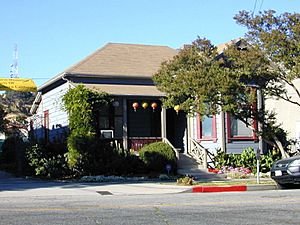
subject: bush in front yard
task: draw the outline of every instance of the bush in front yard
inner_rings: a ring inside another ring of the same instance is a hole
[[[222,170],[226,167],[230,167],[234,169],[241,168],[246,168],[250,169],[253,173],[256,173],[256,168],[257,164],[256,153],[253,148],[245,148],[241,154],[228,154],[218,149],[214,159],[217,165],[217,169]],[[267,154],[261,155],[260,162],[260,171],[264,173],[269,172],[274,162],[280,158],[280,155],[278,151],[272,150],[274,151],[269,151]]]
[[[19,175],[20,175],[24,172],[25,166],[25,150],[27,143],[25,143],[21,137],[15,136],[11,136],[6,139],[5,140],[2,146],[2,151],[0,155],[0,169]]]
[[[176,157],[172,147],[165,143],[161,142],[156,142],[144,146],[139,152],[139,155],[141,159],[145,164],[148,170],[152,172],[157,172],[161,173],[166,172],[166,166],[167,164],[171,165],[172,169],[171,172],[175,173],[176,169]]]
[[[65,156],[66,150],[66,143],[50,143],[42,142],[40,143],[34,143],[30,146],[27,147],[26,152],[26,157],[29,165],[33,171],[34,174],[38,176],[50,178],[62,178],[70,175],[70,170],[69,170]]]

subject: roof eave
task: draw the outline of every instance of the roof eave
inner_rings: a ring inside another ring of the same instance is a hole
[[[36,111],[41,100],[41,96],[42,98],[41,92],[38,92],[32,105],[30,110],[30,114],[33,115]]]
[[[37,91],[40,92],[42,92],[42,90],[49,86],[54,84],[56,82],[62,79],[63,79],[64,75],[65,77],[65,72],[63,73],[61,73],[56,76],[45,83],[38,87]]]
[[[97,78],[114,79],[147,79],[152,80],[152,75],[147,76],[137,75],[118,75],[100,74],[87,74],[73,73],[67,72],[61,77],[68,78]]]

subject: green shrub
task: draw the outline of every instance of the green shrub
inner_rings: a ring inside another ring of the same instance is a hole
[[[189,185],[193,185],[194,181],[191,177],[185,176],[187,177],[184,177],[177,179],[177,184],[180,185],[184,185],[188,186]]]
[[[240,157],[239,165],[237,166],[251,169],[251,171],[256,172],[256,163],[257,165],[256,153],[253,148],[249,148],[251,147],[244,149],[241,154]]]
[[[260,165],[260,169],[262,173],[264,173],[269,172],[271,168],[275,161],[279,160],[281,158],[281,154],[280,154],[279,150],[274,150],[270,151],[266,154],[261,156]]]
[[[127,176],[136,175],[144,175],[146,171],[145,166],[143,162],[138,156],[132,155],[129,154],[125,156],[117,152],[113,151],[111,156],[111,160],[106,164],[107,174],[114,175],[123,175]]]
[[[68,154],[67,152],[68,164],[69,166],[75,174],[79,176],[86,175],[97,175],[101,174],[106,175],[126,175],[136,173],[140,173],[143,169],[143,164],[141,160],[137,157],[129,154],[113,145],[110,141],[103,140],[98,138],[92,134],[83,135],[79,135],[73,132],[68,138]]]
[[[90,90],[86,88],[82,85],[78,85],[77,87],[68,91],[64,96],[62,100],[64,109],[67,111],[69,118],[70,135],[67,140],[68,152],[67,154],[68,164],[72,171],[78,175],[101,174],[107,173],[109,170],[109,164],[115,155],[112,146],[100,140],[98,117],[99,119],[99,112],[104,108],[108,107],[112,100],[111,96],[106,93],[101,93]]]
[[[214,158],[215,163],[217,168],[220,169],[224,166],[238,167],[238,164],[240,164],[240,158],[239,154],[228,154],[221,150],[222,149],[217,149],[217,152]]]
[[[166,166],[167,164],[171,165],[172,170],[173,174],[176,170],[176,157],[172,147],[165,143],[161,142],[156,142],[144,146],[139,152],[139,155],[141,159],[145,164],[146,168],[150,171],[160,172],[158,173],[166,172]]]
[[[25,162],[25,154],[26,144],[21,137],[15,136],[11,136],[6,139],[5,140],[2,146],[2,150],[1,154],[0,161],[1,168],[8,171],[19,175],[23,175],[26,163]]]
[[[80,171],[83,169],[84,165],[88,152],[90,152],[94,151],[94,141],[96,141],[95,137],[93,135],[89,134],[81,135],[74,132],[72,133],[71,133],[67,140],[68,151],[67,156],[68,164],[71,169],[75,170]]]
[[[241,167],[245,168],[249,168],[253,173],[256,173],[257,165],[256,153],[253,148],[245,148],[241,154],[228,154],[218,149],[214,159],[216,163],[218,169],[220,169],[227,166],[235,168]],[[278,151],[271,151],[264,155],[261,155],[260,166],[260,171],[264,173],[269,172],[274,162],[280,158],[280,155]]]
[[[66,145],[62,143],[61,144],[47,143],[38,143],[30,146],[26,149],[26,156],[28,163],[34,171],[34,174],[40,176],[51,178],[61,178],[70,175],[70,171],[67,165],[66,159],[64,155],[66,151]]]

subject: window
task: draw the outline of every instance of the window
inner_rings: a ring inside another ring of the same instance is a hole
[[[233,140],[257,140],[257,136],[256,135],[254,131],[253,133],[253,129],[257,129],[257,121],[255,120],[250,121],[251,125],[252,123],[252,128],[247,126],[245,123],[231,115],[227,113],[227,132],[228,140],[229,142]]]
[[[114,101],[112,105],[113,106],[114,114],[114,122],[113,120],[114,136],[116,138],[122,138],[123,136],[123,99],[117,98],[119,99],[115,99],[115,103]]]
[[[197,117],[198,131],[198,139],[201,140],[211,140],[215,142],[217,141],[217,137],[216,122],[216,117],[215,115],[211,115],[207,116],[207,115],[200,118],[200,116]]]
[[[101,129],[110,129],[110,116],[109,107],[103,107],[99,112],[99,116],[98,121],[100,130]]]
[[[98,112],[98,118],[97,129],[100,136],[102,130],[113,130],[113,137],[117,139],[118,139],[122,138],[123,134],[123,108],[122,99],[115,99],[114,103],[108,106],[102,107]]]

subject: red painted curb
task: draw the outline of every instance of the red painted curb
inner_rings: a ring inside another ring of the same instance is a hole
[[[225,192],[242,191],[247,191],[247,187],[246,185],[242,185],[240,186],[197,186],[192,188],[192,192],[194,193],[199,192]]]

